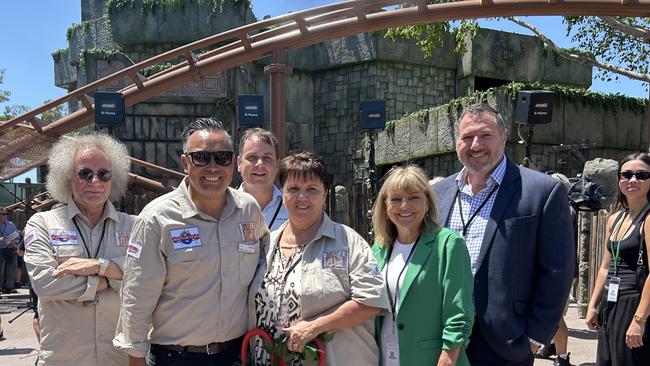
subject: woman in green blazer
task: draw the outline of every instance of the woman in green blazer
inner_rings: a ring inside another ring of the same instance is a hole
[[[436,204],[426,174],[417,166],[404,166],[390,169],[374,205],[373,222],[376,240],[373,249],[381,273],[385,280],[390,300],[392,314],[377,317],[377,338],[381,352],[382,366],[411,365],[469,365],[465,352],[473,326],[474,314],[472,300],[473,282],[468,251],[462,237],[448,229],[443,228],[435,221],[438,216]]]

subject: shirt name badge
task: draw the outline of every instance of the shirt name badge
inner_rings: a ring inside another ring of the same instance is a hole
[[[170,232],[173,248],[175,250],[202,246],[200,238],[199,231],[198,227],[186,227],[188,228],[175,229]]]
[[[240,232],[241,234],[242,242],[254,242],[258,240],[256,227],[256,223],[239,223]]]
[[[78,234],[76,230],[53,229],[55,230],[49,230],[51,241],[51,246],[74,245],[78,245]]]
[[[335,251],[329,251],[323,253],[322,258],[323,268],[338,269],[348,269],[348,252],[344,250],[337,250]]]
[[[130,232],[116,232],[116,246],[121,247],[127,247],[129,243],[129,240]]]

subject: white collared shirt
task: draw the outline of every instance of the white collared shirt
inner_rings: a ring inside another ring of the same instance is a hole
[[[288,220],[288,215],[287,211],[282,202],[282,194],[280,190],[274,184],[273,189],[273,197],[271,201],[263,208],[261,208],[265,221],[270,231],[276,230],[278,228],[286,221]],[[239,186],[238,190],[244,192],[243,183]]]

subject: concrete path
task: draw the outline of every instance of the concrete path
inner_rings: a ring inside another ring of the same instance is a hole
[[[35,362],[38,350],[38,344],[32,328],[33,313],[29,311],[11,324],[7,322],[24,309],[28,301],[28,289],[20,289],[19,294],[3,295],[0,299],[0,313],[5,336],[5,340],[0,341],[0,366],[32,366]],[[596,357],[596,333],[587,330],[584,320],[578,318],[575,304],[570,304],[566,319],[569,330],[568,350],[571,354],[571,365],[594,366]],[[536,359],[534,366],[549,366],[553,365],[553,359],[547,360]]]
[[[572,365],[591,366],[596,366],[597,335],[595,331],[589,331],[583,319],[578,318],[576,303],[571,303],[569,307],[565,321],[569,330],[568,349],[570,353],[570,360]],[[534,366],[549,366],[553,365],[553,358],[546,360],[535,359]]]

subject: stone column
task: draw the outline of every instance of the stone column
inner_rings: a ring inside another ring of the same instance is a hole
[[[270,93],[271,97],[270,108],[271,130],[279,141],[280,159],[284,157],[286,153],[286,79],[292,72],[292,67],[288,65],[284,64],[285,60],[285,50],[274,50],[272,58],[274,62],[264,67],[265,74],[270,75]]]
[[[335,207],[335,221],[345,225],[350,226],[349,204],[349,200],[347,190],[343,185],[336,185],[335,190],[335,198],[336,202]]]

